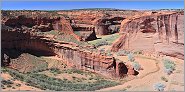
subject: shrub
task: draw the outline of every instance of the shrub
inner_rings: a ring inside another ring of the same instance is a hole
[[[22,85],[20,84],[16,84],[17,87],[20,87]]]
[[[101,54],[105,52],[105,48],[102,48],[99,50]]]
[[[162,75],[161,80],[162,80],[166,82],[168,82],[168,79],[163,76]]]
[[[0,82],[4,85],[10,85],[14,83],[10,80],[4,80],[4,79]]]
[[[137,62],[133,62],[132,65],[134,69],[134,70],[139,71],[141,68],[140,64]]]
[[[142,54],[142,51],[140,49],[139,51],[135,51],[134,54]]]
[[[108,45],[109,43],[108,42],[104,40],[102,40],[98,41],[95,45],[95,47],[103,46],[104,45]]]
[[[12,89],[15,89],[15,87],[12,87]]]
[[[52,68],[51,67],[50,72],[56,74],[60,74],[62,72],[57,68]]]
[[[168,59],[164,59],[164,65],[166,69],[170,69],[170,68],[174,70],[175,70],[175,63],[172,61]]]
[[[43,90],[50,89],[48,90],[63,91],[92,91],[106,87],[108,87],[118,85],[118,83],[116,82],[105,80],[102,78],[101,79],[91,83],[75,83],[70,81],[66,79],[60,79],[47,76],[43,74],[33,73],[29,73],[23,74],[19,72],[14,71],[16,70],[8,69],[8,73],[9,72],[11,76],[14,75],[13,77],[18,77],[20,76],[23,77],[23,81],[30,85],[31,86],[39,88]],[[69,71],[72,73],[84,73],[89,74],[86,72],[82,72],[84,71],[73,69],[75,70],[71,69],[66,72],[70,72]],[[77,81],[81,82],[84,80],[78,80]],[[19,76],[17,76],[18,74]],[[18,79],[20,78],[16,78]]]
[[[12,85],[7,85],[8,88],[12,87]]]
[[[164,91],[165,86],[166,87],[164,84],[160,83],[157,83],[155,84],[154,85],[154,89],[158,91]]]
[[[135,60],[134,55],[130,53],[129,55],[128,53],[128,60],[132,62],[136,61]]]
[[[129,54],[129,52],[124,50],[120,50],[116,53],[118,57],[119,56],[124,56]]]
[[[166,69],[165,67],[165,71],[164,69],[165,73],[167,73],[169,75],[174,71],[170,68],[171,69]]]
[[[90,76],[89,80],[93,80],[92,76],[91,78]]]
[[[164,59],[163,61],[165,69],[165,71],[169,76],[175,69],[175,63],[172,61],[168,59]]]

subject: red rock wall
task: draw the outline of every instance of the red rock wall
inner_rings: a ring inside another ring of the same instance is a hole
[[[39,29],[39,31],[46,32],[46,31],[57,30],[64,32],[65,34],[74,36],[77,40],[81,40],[81,39],[78,35],[74,34],[73,30],[69,21],[68,21],[63,17],[62,16],[53,18],[46,17],[40,18],[37,17],[33,18],[28,18],[23,15],[19,16],[15,18],[11,18],[4,20],[4,24],[7,26],[14,27],[12,28],[16,27],[21,28],[19,27],[24,26],[37,30],[35,29]]]
[[[33,36],[35,35],[28,32],[9,31],[5,31],[5,29],[2,33],[2,49],[7,49],[5,50],[11,49],[15,49],[27,52],[34,51],[34,53],[44,53],[47,55],[57,55],[64,60],[60,61],[63,62],[70,66],[74,68],[86,70],[95,72],[110,77],[114,77],[119,78],[119,72],[115,72],[117,71],[121,71],[118,69],[119,70],[115,70],[118,68],[113,68],[107,69],[113,62],[113,61],[112,57],[108,57],[97,53],[98,52],[90,52],[85,49],[69,43],[57,42],[51,40],[43,37]]]
[[[121,26],[120,33],[121,34],[123,34],[123,36],[119,38],[119,40],[113,44],[112,49],[112,51],[118,51],[119,49],[136,50],[136,51],[141,50],[147,53],[150,53],[157,52],[161,54],[172,56],[183,59],[184,55],[184,25],[183,27],[184,21],[183,22],[184,15],[178,14],[179,13],[174,13],[172,14],[164,14],[145,16],[130,20],[128,22],[128,19],[126,23],[124,20]]]

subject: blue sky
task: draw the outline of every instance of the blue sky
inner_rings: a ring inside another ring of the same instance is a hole
[[[16,1],[3,1],[2,4],[2,9],[5,10],[24,10],[22,9],[29,10],[67,10],[74,9],[91,8],[108,8],[125,9],[143,9],[141,10],[150,9],[180,9],[178,8],[184,9],[184,1],[173,1],[169,2],[161,1],[129,1],[131,2],[125,1],[119,1],[115,2],[111,1],[98,1],[100,2],[96,1],[93,2],[89,1],[88,2],[82,1],[73,2],[57,1],[53,2],[49,1],[45,2],[40,1],[31,1],[27,2],[21,1],[14,2]]]

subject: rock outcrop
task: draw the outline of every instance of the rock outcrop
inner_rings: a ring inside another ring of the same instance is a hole
[[[91,25],[83,24],[76,24],[72,26],[72,27],[75,33],[76,31],[77,35],[81,37],[82,41],[89,41],[97,39],[95,31],[95,27]]]
[[[184,17],[185,16],[180,13],[176,13],[176,12],[169,13],[165,12],[166,13],[152,13],[148,15],[130,19],[123,20],[121,24],[120,34],[122,34],[122,35],[112,46],[112,51],[118,51],[119,49],[134,50],[138,51],[142,51],[149,54],[156,53],[176,57],[182,59],[184,59],[184,25],[183,27],[184,22],[183,19]]]
[[[109,16],[105,16],[107,17],[98,18],[93,21],[93,25],[95,26],[95,30],[96,34],[101,35],[106,35],[111,34],[111,30],[109,30],[109,26],[114,25],[120,25],[121,24],[121,20],[126,19],[122,17]]]
[[[60,16],[55,16],[49,17],[51,16],[44,17],[40,17],[38,16],[42,14],[38,14],[37,16],[32,17],[28,17],[25,15],[20,15],[12,17],[1,16],[3,17],[2,24],[5,24],[3,25],[8,26],[14,28],[19,28],[26,27],[31,29],[35,31],[46,32],[53,30],[60,31],[61,31],[66,34],[69,35],[70,35],[74,36],[77,40],[81,40],[81,39],[78,35],[74,34],[73,30],[69,21],[64,18],[66,17]],[[4,10],[2,13],[6,13]]]
[[[113,62],[113,61],[112,57],[109,57],[96,52],[93,52],[86,49],[88,48],[82,47],[78,47],[80,46],[71,43],[59,42],[55,41],[45,37],[33,36],[36,34],[30,34],[29,32],[21,31],[20,32],[16,30],[17,31],[4,31],[6,30],[2,31],[2,50],[3,50],[5,54],[7,50],[12,50],[10,49],[18,50],[24,52],[31,53],[35,55],[58,55],[58,57],[63,59],[63,61],[60,61],[65,63],[69,66],[74,67],[72,68],[82,69],[99,73],[107,76],[108,75],[112,77],[119,77],[121,72],[117,72],[115,71],[120,71],[120,69],[116,70],[118,68],[112,68],[108,70],[107,69]],[[128,69],[133,69],[128,67]],[[11,37],[10,39],[7,37]],[[4,60],[3,58],[2,62]],[[127,74],[127,72],[124,73]]]

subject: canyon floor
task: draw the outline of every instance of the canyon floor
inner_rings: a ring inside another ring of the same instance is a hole
[[[77,70],[72,69],[60,61],[62,61],[61,57],[55,56],[46,56],[38,57],[44,59],[48,64],[48,69],[51,69],[37,72],[35,74],[45,75],[51,78],[55,78],[55,80],[59,79],[62,80],[66,80],[73,84],[79,84],[77,83],[84,84],[94,83],[98,80],[102,80],[99,85],[100,88],[96,89],[90,88],[85,90],[107,91],[154,91],[154,84],[157,83],[163,83],[166,87],[165,86],[165,91],[170,91],[174,90],[179,91],[183,91],[184,89],[184,77],[183,79],[184,73],[184,68],[183,70],[184,65],[183,60],[178,59],[176,58],[165,56],[156,57],[139,54],[134,54],[135,59],[140,65],[142,69],[140,70],[138,75],[134,76],[128,76],[122,79],[116,79],[108,78],[102,75],[97,74],[93,72],[89,72],[81,70],[75,71]],[[32,86],[28,83],[23,80],[22,82],[19,78],[20,77],[16,78],[15,76],[11,76],[14,71],[15,73],[15,70],[7,69],[8,68],[3,68],[1,75],[4,81],[10,81],[13,83],[7,84],[6,83],[4,87],[3,85],[3,91],[24,90],[32,90],[37,91],[48,90],[50,89],[41,89],[36,86]],[[175,62],[175,69],[171,75],[167,75],[164,71],[164,67],[163,60],[165,58],[167,58]],[[132,64],[130,63],[133,63],[128,60],[128,56],[119,56],[115,53],[112,53],[114,57],[120,60]],[[96,49],[100,49],[98,50],[105,49],[106,52],[110,49],[110,45],[103,45]],[[109,35],[104,37],[105,38],[110,36],[112,35]],[[166,79],[167,81],[163,80],[162,77]],[[96,41],[92,42],[92,41],[88,43],[96,43],[94,42]],[[103,37],[101,36],[99,36],[99,38]],[[36,79],[38,78],[34,78],[32,79]],[[116,35],[118,34],[113,34]],[[110,87],[107,86],[109,85]]]

